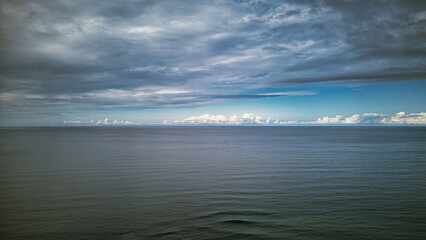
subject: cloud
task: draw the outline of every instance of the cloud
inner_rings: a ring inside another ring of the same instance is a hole
[[[80,124],[83,122],[81,121],[63,121],[64,124]]]
[[[139,124],[141,123],[136,123],[126,120],[111,120],[108,118],[103,119],[105,120],[98,120],[96,123],[96,125],[134,125]],[[89,123],[92,124],[95,122],[91,120]]]
[[[0,56],[0,95],[2,107],[13,111],[34,110],[60,112],[64,109],[101,109],[189,107],[265,97],[294,96],[290,93],[280,94],[283,86],[291,86],[321,82],[333,85],[342,84],[374,84],[395,81],[421,81],[426,79],[425,66],[426,55],[424,39],[425,17],[425,1],[371,1],[361,4],[357,1],[196,1],[119,1],[106,0],[101,2],[91,1],[19,1],[5,0],[0,2],[1,33]]]
[[[338,115],[334,117],[324,116],[326,117],[319,118],[315,121],[309,122],[303,122],[306,124],[379,124],[388,116],[383,114],[371,113],[367,113],[360,115],[361,114],[356,114],[346,118],[340,115]]]
[[[201,124],[199,123],[208,124],[219,124],[228,120],[227,119],[224,115],[215,115],[206,114],[199,116],[195,117],[191,117],[184,120],[183,123],[196,124]]]
[[[404,112],[400,112],[395,115],[390,117],[390,118],[383,119],[383,123],[390,124],[406,124],[425,125],[426,123],[426,112],[416,113],[407,114]]]
[[[190,117],[183,120],[178,120],[172,121],[164,120],[162,124],[191,125],[262,125],[271,124],[272,122],[271,118],[265,118],[259,115],[255,115],[252,113],[245,113],[241,116],[233,115],[228,117],[224,115],[220,115],[202,114],[204,115]]]
[[[157,87],[151,86],[149,87],[142,87],[131,89],[109,89],[78,94],[52,94],[48,96],[41,94],[30,94],[24,95],[17,93],[0,93],[0,98],[5,107],[7,103],[14,105],[32,107],[36,108],[42,101],[44,104],[43,109],[54,109],[60,106],[71,108],[90,108],[95,105],[99,108],[111,109],[126,108],[132,109],[149,108],[155,108],[190,107],[218,103],[229,102],[238,99],[252,99],[314,95],[318,93],[311,91],[274,91],[268,90],[259,92],[255,90],[246,90],[251,92],[244,93],[239,90],[224,90],[219,93],[210,90],[194,89],[186,89],[182,87]]]
[[[392,69],[384,69],[386,70],[376,72],[358,73],[359,72],[335,75],[331,75],[317,77],[299,78],[279,80],[274,82],[276,84],[314,83],[321,82],[339,82],[343,81],[347,82],[364,83],[375,83],[386,82],[403,81],[422,80],[426,80],[426,71],[420,70],[421,69],[415,70],[405,71],[404,69],[400,70]]]
[[[269,126],[292,125],[426,125],[426,112],[405,114],[404,112],[400,112],[393,115],[374,113],[356,114],[348,117],[344,117],[341,115],[337,115],[333,117],[325,116],[326,117],[321,117],[314,121],[286,120],[273,119],[270,117],[265,117],[251,113],[245,113],[241,116],[233,115],[228,117],[224,115],[216,115],[206,114],[191,117],[181,120],[169,121],[171,120],[164,120],[161,124],[168,125],[262,125]]]
[[[63,124],[69,124],[88,125],[138,125],[142,124],[138,122],[134,122],[126,120],[112,120],[108,118],[104,118],[103,120],[97,120],[81,121],[82,120],[75,121],[77,120],[71,121],[67,120],[63,121]]]
[[[400,112],[393,115],[382,114],[374,113],[366,113],[361,115],[357,114],[351,116],[346,118],[340,115],[333,117],[326,116],[321,118],[319,118],[315,121],[309,122],[302,122],[302,124],[323,124],[328,125],[349,124],[372,125],[379,125],[383,124],[388,125],[422,125],[426,124],[426,112],[405,114],[404,112]]]

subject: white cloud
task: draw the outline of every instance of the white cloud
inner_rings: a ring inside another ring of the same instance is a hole
[[[127,120],[112,120],[108,118],[104,118],[103,120],[97,120],[97,121],[92,119],[92,120],[85,121],[77,120],[72,121],[66,120],[62,122],[65,124],[71,124],[90,125],[140,125],[141,123],[129,121]]]
[[[304,124],[326,124],[330,125],[339,124],[370,124],[374,125],[387,124],[399,125],[426,124],[426,112],[406,114],[404,112],[400,112],[394,115],[390,115],[375,113],[356,114],[346,118],[340,115],[336,115],[335,117],[324,116],[326,117],[319,118],[315,121],[309,122],[301,122]]]
[[[117,125],[130,125],[134,124],[133,122],[125,120],[116,120],[112,121],[112,124]]]
[[[203,115],[189,117],[182,120],[165,120],[160,123],[147,123],[135,122],[127,120],[121,120],[106,118],[102,120],[88,120],[84,121],[78,120],[63,120],[63,124],[97,125],[109,126],[116,125],[132,125],[151,124],[155,125],[159,124],[166,125],[253,125],[274,126],[297,125],[426,125],[426,112],[412,113],[399,112],[393,115],[374,113],[355,114],[349,117],[345,117],[341,115],[321,117],[314,121],[284,120],[274,119],[252,113],[245,113],[239,116],[237,115],[226,116],[221,114],[216,115],[212,114],[201,114]]]
[[[83,122],[79,121],[63,121],[64,124],[80,124]]]
[[[142,123],[137,123],[126,120],[111,120],[108,118],[103,119],[105,120],[98,120],[96,123],[96,125],[128,125],[137,125]],[[90,123],[94,123],[94,121],[92,120],[88,122]]]
[[[215,115],[206,114],[196,117],[192,117],[185,119],[185,121],[194,122],[205,122],[203,123],[210,122],[215,122],[219,123],[223,121],[226,121],[226,117],[223,115]]]
[[[164,120],[163,124],[167,125],[171,124],[182,125],[272,125],[293,124],[297,124],[297,121],[281,121],[278,119],[273,119],[270,117],[265,117],[260,115],[256,115],[253,113],[245,113],[240,116],[236,115],[227,116],[223,115],[202,114],[204,115],[190,117],[183,120],[178,120],[172,121]]]
[[[164,29],[156,27],[149,26],[145,26],[143,27],[130,27],[125,30],[125,32],[132,34],[150,34],[158,32]]]
[[[344,118],[340,115],[336,115],[335,117],[331,117],[327,116],[320,118],[313,122],[310,123],[314,124],[340,124],[345,123]]]
[[[384,120],[383,123],[394,124],[406,124],[425,125],[426,123],[426,112],[416,113],[407,114],[404,112],[400,112],[396,114],[396,115]]]
[[[379,124],[386,116],[386,115],[374,113],[366,113],[366,114],[359,115],[361,114],[356,114],[349,117],[344,117],[340,115],[336,115],[335,117],[324,116],[326,117],[319,118],[315,121],[309,122],[302,122],[305,124],[326,124],[330,125],[337,124],[358,124],[362,123],[367,124]]]
[[[297,120],[283,121],[281,121],[277,119],[274,121],[274,125],[295,125],[300,124]]]
[[[283,125],[426,125],[426,112],[405,114],[404,112],[400,112],[394,115],[391,115],[375,113],[371,113],[357,114],[347,117],[341,115],[337,115],[333,117],[327,116],[321,117],[314,121],[283,120],[275,119],[274,120],[270,117],[265,117],[251,113],[245,113],[241,116],[233,115],[228,117],[224,115],[220,115],[202,114],[204,115],[190,117],[183,120],[178,120],[172,121],[164,120],[162,124],[191,125],[271,125],[269,126],[276,125],[276,126]]]
[[[263,116],[255,115],[252,113],[245,113],[241,116],[233,115],[228,117],[224,115],[220,115],[202,114],[204,115],[190,117],[183,120],[170,121],[164,120],[162,124],[173,124],[196,125],[236,125],[267,124],[271,124],[271,117],[264,118]]]

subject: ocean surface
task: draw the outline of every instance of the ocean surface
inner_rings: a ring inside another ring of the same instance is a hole
[[[371,239],[426,239],[426,128],[409,127],[206,127],[64,127],[60,128],[0,128],[0,239],[10,240],[19,239],[197,239]]]

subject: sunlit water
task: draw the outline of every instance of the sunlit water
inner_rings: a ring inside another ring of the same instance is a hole
[[[0,239],[328,239],[426,239],[426,128],[340,127],[206,127],[73,128],[4,128],[0,130],[0,218]]]

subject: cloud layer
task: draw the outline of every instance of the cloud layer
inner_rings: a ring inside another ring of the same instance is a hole
[[[163,124],[168,125],[426,125],[426,112],[405,114],[404,112],[400,112],[393,115],[382,114],[374,113],[356,114],[349,117],[344,117],[340,115],[333,117],[326,116],[319,118],[315,121],[282,120],[256,115],[252,113],[246,113],[241,116],[233,115],[228,117],[224,115],[220,115],[202,114],[204,115],[190,117],[183,120],[178,120],[172,121],[164,120]]]
[[[400,112],[394,115],[389,115],[374,113],[368,113],[360,115],[356,114],[346,118],[340,115],[334,117],[330,117],[326,116],[326,117],[319,118],[315,121],[309,122],[304,123],[311,124],[371,124],[375,125],[380,124],[391,124],[402,125],[409,124],[426,125],[426,112],[419,113],[415,113],[405,114],[405,112]]]
[[[252,113],[246,113],[241,116],[233,115],[229,117],[222,115],[214,115],[206,114],[192,117],[181,120],[170,121],[164,120],[163,124],[181,124],[210,125],[210,124],[217,125],[241,125],[264,124],[271,124],[271,118],[263,118],[262,116],[256,115]]]
[[[93,119],[88,121],[74,120],[67,120],[63,121],[63,124],[66,125],[101,125],[105,126],[112,125],[139,125],[143,124],[139,122],[134,122],[126,120],[115,120],[107,118],[103,118],[105,119],[97,120],[93,120]]]
[[[80,121],[82,120],[67,120],[63,121],[63,124],[68,125],[160,125],[239,125],[264,125],[269,126],[292,125],[426,125],[426,112],[416,113],[410,113],[400,112],[393,115],[374,113],[357,114],[347,117],[339,115],[332,117],[327,116],[319,118],[314,121],[284,120],[274,119],[251,113],[245,113],[240,116],[236,115],[227,116],[223,115],[205,114],[197,116],[193,116],[182,120],[165,120],[160,123],[150,123],[134,122],[126,120],[117,120],[106,118],[98,120]]]
[[[314,83],[329,84],[365,84],[426,79],[425,52],[426,1],[337,1],[333,0],[313,1],[169,1],[83,1],[79,0],[35,1],[17,1],[5,0],[0,2],[0,97],[2,109],[14,110],[39,109],[54,111],[73,108],[86,109],[107,109],[199,106],[236,100],[315,94],[315,91],[288,91],[287,87]]]

